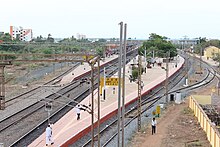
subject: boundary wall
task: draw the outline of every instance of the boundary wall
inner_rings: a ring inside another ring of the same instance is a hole
[[[207,138],[212,146],[213,147],[220,147],[220,135],[218,131],[212,123],[211,121],[203,110],[199,104],[193,97],[194,96],[190,96],[189,99],[189,107],[193,110],[194,114],[197,118],[199,123],[200,123],[200,125],[206,133],[207,137]]]

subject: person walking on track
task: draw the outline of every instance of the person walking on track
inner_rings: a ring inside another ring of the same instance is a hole
[[[152,121],[152,135],[156,133],[156,128],[157,122],[155,118],[153,118]]]
[[[50,145],[49,144],[53,145],[54,143],[52,137],[52,129],[50,124],[49,123],[46,129],[46,146]]]

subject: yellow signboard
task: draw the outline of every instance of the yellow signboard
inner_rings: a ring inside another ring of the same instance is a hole
[[[118,78],[105,78],[106,80],[106,86],[118,86]],[[100,80],[100,85],[103,86],[104,86],[104,80],[103,76]]]
[[[95,57],[91,55],[88,56],[84,55],[83,58],[85,60],[89,60]]]
[[[213,94],[215,91],[215,87],[213,87],[212,90]]]
[[[160,106],[157,106],[156,109],[156,114],[160,114]]]

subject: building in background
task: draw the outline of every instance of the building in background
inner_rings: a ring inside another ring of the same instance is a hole
[[[217,56],[215,55],[220,53],[220,49],[214,46],[208,46],[210,47],[206,47],[204,50],[204,57],[207,59],[215,57]]]
[[[19,39],[21,41],[30,41],[34,38],[33,37],[32,29],[24,29],[21,27],[10,26],[10,34],[12,38],[12,40]]]
[[[184,45],[182,44],[190,46],[198,44],[198,39],[191,39],[185,38],[183,39],[175,39],[171,40],[170,39],[171,43],[178,45]]]
[[[77,33],[76,35],[76,39],[80,40],[85,39],[86,39],[86,35],[81,34]]]

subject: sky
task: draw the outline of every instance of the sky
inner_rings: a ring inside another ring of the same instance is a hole
[[[87,38],[119,38],[120,30],[119,22],[127,23],[127,38],[147,39],[150,33],[155,33],[173,39],[185,38],[183,37],[192,38],[203,37],[215,39],[220,39],[220,0],[0,0],[0,31],[9,32],[9,25],[18,26],[28,29],[32,29],[34,37],[41,35],[45,37],[50,33],[55,38],[67,38],[72,36],[76,36],[77,33],[86,35]]]

